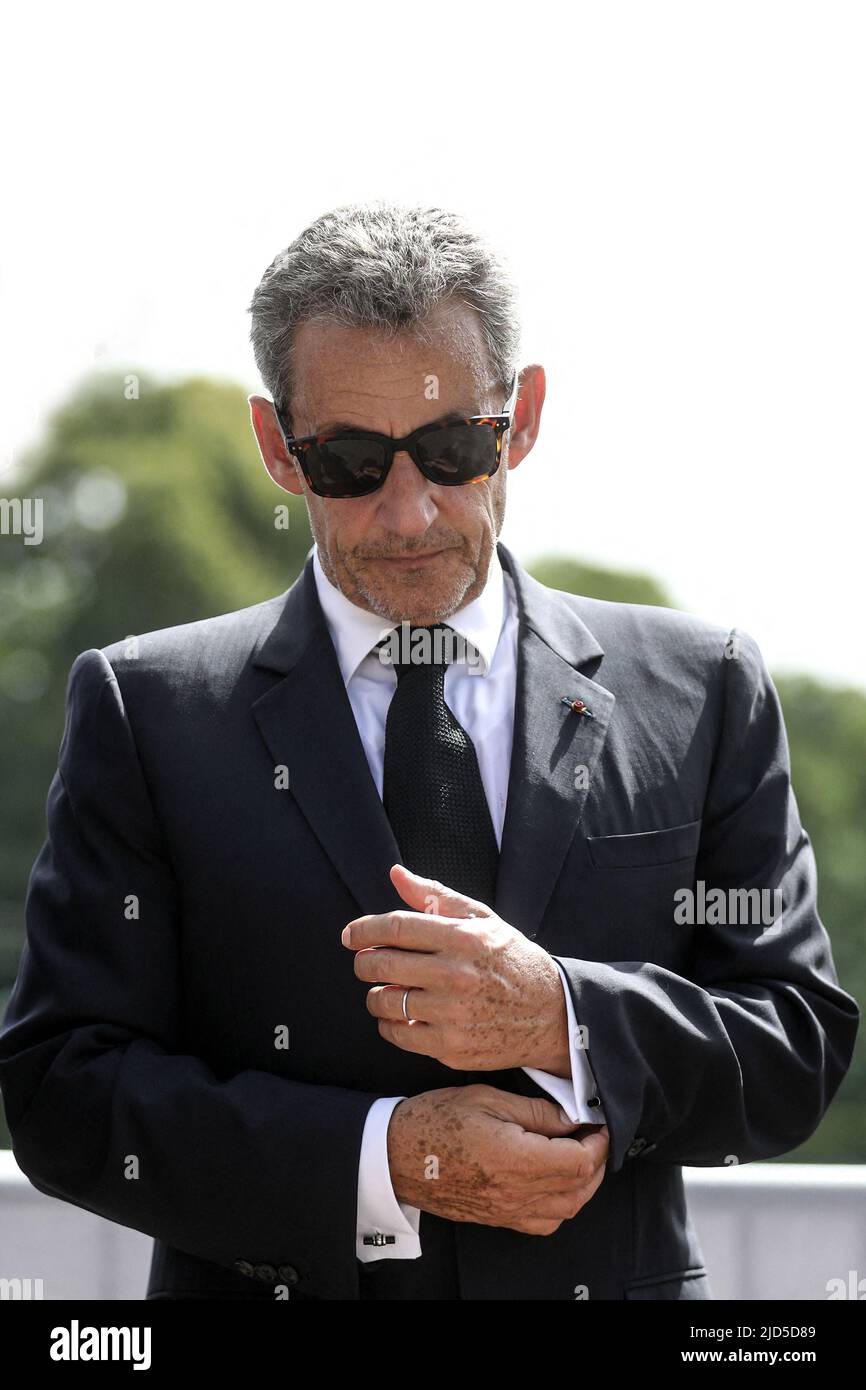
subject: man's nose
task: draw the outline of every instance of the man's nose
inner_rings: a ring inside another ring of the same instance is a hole
[[[398,451],[395,455],[388,477],[378,494],[379,499],[378,518],[391,532],[408,536],[423,534],[437,517],[438,508],[433,495],[434,485],[425,478],[406,451]]]

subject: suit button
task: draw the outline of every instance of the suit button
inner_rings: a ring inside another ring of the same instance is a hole
[[[278,1271],[280,1280],[287,1285],[296,1285],[299,1281],[299,1275],[297,1270],[291,1265],[281,1265]]]
[[[277,1271],[273,1266],[263,1263],[255,1266],[254,1274],[257,1279],[268,1282],[276,1282],[277,1276]]]
[[[643,1151],[644,1156],[654,1151],[659,1146],[655,1143],[651,1143],[646,1146]]]
[[[248,1277],[254,1277],[255,1273],[255,1269],[252,1263],[242,1259],[238,1259],[233,1263],[233,1268],[240,1273]]]
[[[637,1137],[632,1143],[626,1151],[626,1157],[634,1157],[640,1154],[645,1148],[647,1144],[647,1140],[642,1137]]]

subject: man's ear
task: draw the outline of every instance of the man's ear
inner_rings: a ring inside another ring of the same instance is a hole
[[[253,428],[264,465],[274,482],[283,489],[295,495],[303,495],[304,486],[294,459],[286,450],[272,402],[263,396],[251,395],[248,400]]]
[[[532,364],[522,369],[520,376],[519,398],[515,413],[515,418],[508,442],[508,469],[515,468],[531,450],[539,433],[542,409],[546,392],[546,379],[543,367],[539,364]]]

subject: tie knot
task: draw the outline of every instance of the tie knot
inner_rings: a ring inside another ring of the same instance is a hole
[[[382,664],[394,666],[399,681],[411,669],[420,669],[437,672],[453,662],[466,656],[467,642],[447,624],[413,625],[404,621],[375,646]]]

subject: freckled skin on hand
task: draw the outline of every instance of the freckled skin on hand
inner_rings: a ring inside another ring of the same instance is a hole
[[[486,905],[397,865],[392,868],[392,881],[410,908],[358,919],[351,924],[348,945],[355,953],[355,974],[374,985],[367,997],[367,1009],[380,1019],[380,1032],[390,1043],[433,1056],[453,1070],[492,1071],[531,1066],[566,1078],[570,1073],[567,1008],[558,967],[548,952],[503,920]],[[423,1028],[414,1029],[401,1017],[400,1000],[405,989],[413,990],[412,1016]],[[437,904],[437,914],[427,914],[421,909],[431,897]]]
[[[608,1149],[607,1130],[561,1122],[556,1106],[545,1100],[521,1097],[482,1084],[425,1092],[396,1105],[388,1131],[388,1162],[397,1199],[448,1219],[508,1227],[529,1234],[550,1234],[569,1218],[594,1194],[603,1179]],[[430,1156],[437,1157],[438,1177],[426,1177]],[[571,1138],[576,1128],[582,1130],[581,1139]]]

